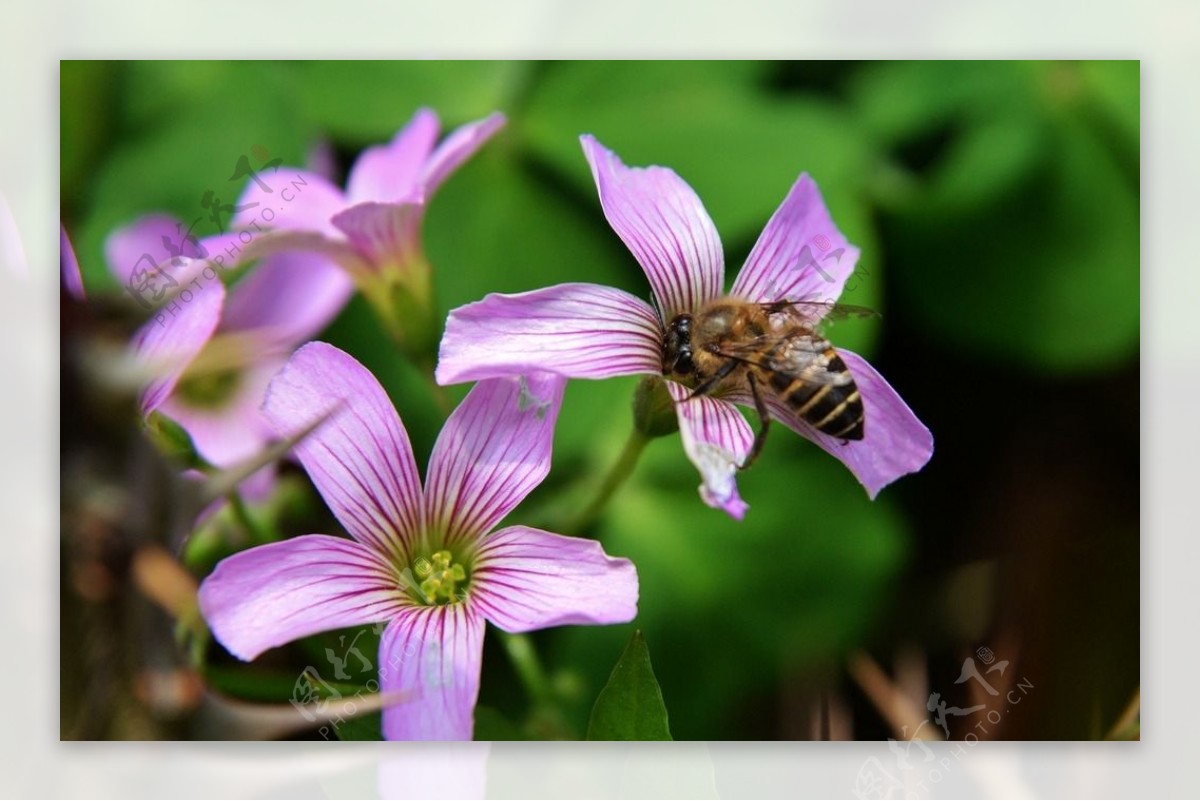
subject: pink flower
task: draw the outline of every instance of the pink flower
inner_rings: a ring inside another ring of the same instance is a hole
[[[436,322],[432,317],[432,276],[423,254],[421,228],[427,204],[444,181],[506,122],[499,112],[459,128],[435,147],[440,124],[435,112],[421,108],[390,143],[369,148],[361,154],[349,172],[345,192],[319,174],[294,168],[282,168],[264,175],[269,192],[255,182],[249,183],[237,204],[242,210],[234,217],[233,226],[246,231],[274,230],[249,242],[243,255],[258,256],[289,250],[309,251],[323,255],[344,267],[397,339],[418,351]]]
[[[492,531],[549,472],[552,435],[566,381],[554,375],[479,382],[447,421],[435,445],[423,489],[406,430],[382,387],[364,367],[338,349],[318,341],[301,348],[270,384],[263,410],[280,435],[290,436],[328,413],[333,415],[295,448],[295,453],[335,515],[354,539],[313,534],[253,548],[225,559],[200,587],[200,606],[215,636],[232,654],[249,661],[269,648],[328,629],[387,621],[379,650],[380,691],[401,693],[404,700],[384,711],[384,735],[389,739],[470,739],[479,684],[485,619],[511,633],[567,624],[625,623],[636,615],[637,576],[630,561],[607,557],[598,543],[516,525]]]
[[[663,375],[663,339],[667,324],[676,314],[693,312],[724,293],[723,249],[714,226],[695,192],[674,172],[662,167],[630,168],[589,135],[581,141],[593,172],[606,218],[643,268],[653,291],[658,310],[626,292],[589,283],[566,284],[515,295],[494,294],[450,312],[441,346],[436,378],[442,385],[548,369],[566,377],[595,378],[636,374]],[[814,182],[803,173],[771,218],[733,284],[730,295],[762,304],[783,300],[836,301],[860,254],[834,225]],[[860,391],[865,412],[865,438],[847,443],[813,429],[775,398],[767,398],[771,416],[841,460],[874,498],[880,489],[902,475],[919,470],[932,455],[932,435],[891,387],[860,355],[838,349]],[[702,475],[701,495],[705,503],[740,519],[748,507],[738,494],[734,476],[748,453],[755,436],[736,404],[753,407],[748,392],[687,398],[691,389],[669,380],[685,451]],[[812,255],[826,250],[841,257],[816,263]]]
[[[153,377],[139,399],[144,416],[159,411],[187,430],[199,455],[217,467],[227,468],[257,455],[274,435],[259,410],[267,384],[295,348],[326,327],[353,294],[353,284],[337,266],[318,255],[296,252],[282,253],[266,259],[231,289],[225,290],[218,269],[203,258],[229,235],[196,242],[181,237],[182,223],[168,214],[148,215],[112,233],[106,243],[106,258],[115,277],[132,292],[149,280],[164,295],[132,342],[135,357]],[[270,469],[258,472],[247,490],[258,495],[269,486]],[[173,264],[163,246],[169,241],[180,254]]]

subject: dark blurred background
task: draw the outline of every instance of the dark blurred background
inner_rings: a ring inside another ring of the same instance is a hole
[[[493,291],[520,291],[566,281],[591,281],[649,295],[639,268],[604,221],[577,137],[591,132],[629,163],[670,165],[697,190],[721,232],[731,281],[762,227],[801,170],[814,175],[838,225],[864,254],[842,300],[881,310],[882,319],[837,324],[831,340],[869,357],[934,433],[936,453],[923,472],[899,480],[872,502],[842,465],[788,431],[774,430],[761,460],[739,480],[751,511],[740,524],[698,502],[697,476],[674,437],[656,441],[591,534],[637,564],[641,580],[640,617],[628,627],[558,629],[535,635],[559,711],[533,710],[493,631],[487,636],[478,736],[580,735],[594,700],[634,627],[644,630],[676,739],[879,738],[934,734],[1009,739],[1088,739],[1135,736],[1139,665],[1139,64],[1135,62],[501,62],[64,62],[62,66],[62,217],[82,262],[89,303],[63,302],[63,535],[61,724],[63,738],[315,736],[311,727],[271,726],[269,714],[287,714],[298,674],[339,640],[336,633],[275,650],[250,666],[237,664],[214,643],[199,657],[175,619],[191,584],[225,554],[251,543],[224,512],[193,535],[194,494],[139,431],[129,396],[108,391],[87,366],[97,343],[121,344],[140,320],[104,267],[102,243],[110,230],[152,210],[197,218],[207,189],[233,203],[242,186],[228,179],[239,157],[257,147],[296,165],[322,154],[341,179],[361,148],[391,138],[421,104],[436,109],[448,128],[501,109],[510,124],[433,199],[424,230],[442,312]],[[609,466],[627,433],[634,380],[571,383],[561,416],[551,477],[515,515],[584,500],[579,480]],[[423,464],[441,419],[419,376],[397,356],[365,304],[357,298],[324,335],[375,371],[397,402]],[[291,469],[270,508],[254,511],[270,537],[336,530],[301,472]],[[373,655],[370,633],[357,644]]]

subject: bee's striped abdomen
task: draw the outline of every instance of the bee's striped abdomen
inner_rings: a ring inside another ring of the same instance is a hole
[[[859,391],[844,362],[833,348],[829,346],[824,353],[827,363],[824,373],[843,377],[843,383],[814,380],[814,376],[805,377],[803,373],[775,372],[770,376],[770,384],[780,398],[803,420],[825,434],[845,440],[862,440],[864,433],[864,411]]]

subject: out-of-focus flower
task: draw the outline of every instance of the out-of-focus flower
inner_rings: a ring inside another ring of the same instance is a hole
[[[267,258],[227,292],[215,264],[204,259],[215,242],[179,240],[182,223],[167,214],[148,215],[112,233],[105,244],[110,270],[129,291],[159,292],[151,318],[135,336],[134,355],[145,371],[155,377],[141,395],[141,411],[147,417],[158,410],[187,431],[198,454],[214,466],[227,468],[258,454],[274,434],[259,410],[267,384],[294,349],[324,328],[349,300],[354,285],[336,265],[313,253],[289,252]],[[244,490],[256,496],[268,487],[271,470],[261,470]],[[177,241],[177,258],[162,257],[164,242]]]
[[[75,252],[64,227],[60,226],[60,266],[62,286],[68,294],[77,300],[84,300],[86,296],[79,264]]]
[[[270,385],[263,410],[280,435],[289,436],[329,414],[328,419],[295,447],[295,453],[326,501],[353,539],[314,534],[252,548],[223,560],[200,587],[200,606],[216,638],[234,655],[249,661],[268,649],[314,633],[349,626],[385,622],[378,660],[381,691],[402,694],[402,702],[385,710],[383,724],[387,739],[470,739],[479,684],[485,619],[508,632],[524,632],[557,625],[626,623],[636,615],[637,576],[629,560],[609,558],[598,543],[518,525],[492,530],[549,472],[552,436],[566,380],[552,374],[480,382],[448,419],[434,447],[423,489],[405,428],[382,387],[364,367],[339,349],[317,341],[300,349]]]
[[[244,247],[244,255],[250,257],[296,249],[321,253],[346,269],[397,341],[416,356],[433,350],[437,327],[433,315],[432,276],[423,251],[421,229],[426,207],[440,185],[506,122],[499,112],[459,128],[438,145],[439,120],[433,110],[421,109],[390,143],[369,148],[360,155],[350,171],[344,192],[320,174],[293,168],[280,168],[264,176],[263,183],[249,182],[237,205],[243,209],[234,218],[234,226],[244,231],[274,229],[264,236],[257,236]]]
[[[624,291],[591,284],[566,284],[516,295],[494,294],[450,312],[435,377],[442,385],[546,369],[568,377],[597,378],[635,374],[664,374],[663,339],[667,324],[679,313],[692,313],[724,293],[723,251],[716,229],[694,191],[673,171],[662,167],[630,168],[589,135],[581,140],[592,170],[606,217],[643,268],[653,290],[658,310]],[[768,223],[733,284],[730,295],[759,304],[791,299],[826,304],[837,300],[860,255],[834,225],[813,180],[802,173]],[[873,497],[888,483],[925,465],[932,453],[932,435],[891,387],[860,355],[838,349],[860,392],[865,413],[865,437],[849,443],[815,430],[774,397],[766,397],[771,416],[844,462]],[[702,500],[740,519],[748,507],[738,494],[734,476],[749,452],[755,436],[735,403],[752,407],[750,394],[738,391],[689,398],[690,388],[668,380],[686,453],[702,474]]]

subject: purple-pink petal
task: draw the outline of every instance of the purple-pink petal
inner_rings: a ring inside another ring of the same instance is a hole
[[[399,131],[389,143],[368,148],[358,157],[350,171],[347,182],[347,203],[354,204],[369,201],[384,203],[421,200],[423,195],[421,184],[422,171],[436,141],[439,129],[438,117],[431,109],[421,108],[406,126]]]
[[[426,208],[420,203],[388,203],[366,202],[351,207],[335,215],[331,223],[340,231],[354,248],[374,265],[407,265],[420,253],[420,226]]]
[[[491,294],[482,300],[451,311],[441,345],[436,377],[440,385],[540,371],[554,372],[567,377],[598,378],[636,374],[658,374],[661,370],[661,323],[650,305],[623,291],[593,284],[569,283],[515,295]]]
[[[859,250],[850,244],[834,224],[816,185],[806,173],[800,176],[767,224],[734,282],[730,294],[758,302],[766,302],[786,299],[819,302],[836,301],[858,260]]]
[[[216,639],[231,653],[243,660],[252,660],[267,649],[322,631],[383,621],[398,613],[404,603],[393,567],[375,552],[359,543],[325,535],[306,535],[244,550],[223,560],[199,588],[199,606]]]
[[[424,166],[421,179],[424,189],[424,198],[427,203],[442,183],[498,131],[507,121],[503,114],[496,112],[481,120],[464,125],[450,134],[433,152]]]
[[[110,272],[122,286],[129,286],[134,271],[152,271],[158,266],[176,257],[187,259],[203,259],[202,243],[193,244],[185,225],[177,218],[168,214],[157,213],[143,216],[133,222],[110,233],[105,242],[105,256]],[[170,270],[172,276],[178,278],[175,270]]]
[[[740,497],[736,483],[736,474],[749,452],[755,436],[737,406],[725,400],[706,395],[691,397],[691,390],[678,383],[667,381],[667,387],[675,403],[682,441],[686,454],[700,472],[702,479],[698,494],[709,507],[723,510],[738,521],[743,518],[748,506]]]
[[[354,290],[353,282],[339,266],[328,259],[312,253],[293,251],[278,254],[266,259],[230,290],[222,323],[223,331],[262,331],[275,342],[288,346],[308,340],[326,327],[348,302]]]
[[[281,436],[290,437],[327,414],[328,418],[295,446],[294,452],[334,514],[356,539],[388,554],[403,555],[421,526],[421,486],[408,435],[389,397],[372,374],[349,355],[325,343],[313,342],[299,349],[269,385],[262,412]]]
[[[679,313],[690,311],[722,294],[724,285],[724,264],[721,243],[715,227],[697,195],[673,170],[663,167],[628,168],[619,158],[590,135],[580,137],[584,152],[591,166],[605,216],[645,271],[665,320]]]
[[[933,436],[884,378],[863,357],[840,348],[839,353],[854,378],[864,406],[864,436],[862,440],[845,442],[817,431],[796,417],[785,405],[772,398],[767,400],[773,417],[815,443],[845,464],[862,484],[873,500],[883,487],[902,476],[919,470],[930,460],[933,450]]]
[[[62,284],[67,293],[77,300],[84,300],[86,296],[78,260],[73,247],[64,228],[60,224],[60,267]]]
[[[537,373],[526,377],[491,379],[479,382],[447,420],[436,442],[430,460],[426,490],[427,527],[445,534],[447,544],[478,539],[508,514],[549,472],[554,428],[562,400],[566,379],[549,373]]]
[[[253,230],[272,228],[290,230],[310,230],[337,237],[337,233],[330,221],[331,217],[347,204],[343,191],[324,177],[314,172],[292,167],[281,167],[258,174],[264,186],[250,180],[237,203],[239,210],[233,217],[231,227]]]
[[[609,624],[630,622],[637,614],[638,584],[636,569],[629,560],[607,556],[600,544],[594,540],[568,537],[523,526],[513,526],[487,536],[478,550],[470,587],[471,600],[490,622],[509,632],[523,632],[567,624]]]
[[[382,636],[379,654],[380,692],[399,694],[399,701],[383,710],[383,735],[388,740],[420,740],[459,741],[472,739],[475,707],[478,695],[482,658],[484,619],[469,602],[435,606],[413,606],[402,609],[390,622]]]
[[[131,347],[136,363],[153,377],[141,393],[139,403],[143,414],[148,415],[157,409],[174,389],[185,370],[210,340],[220,321],[225,294],[221,281],[215,280],[204,284],[203,288],[192,293],[190,301],[185,302],[181,299],[164,303],[135,335]]]
[[[283,364],[283,359],[274,357],[240,370],[237,383],[231,396],[218,406],[202,406],[189,402],[183,393],[177,392],[164,400],[159,409],[187,431],[199,455],[211,464],[220,467],[229,467],[256,456],[272,438],[272,430],[260,409],[269,382]]]

